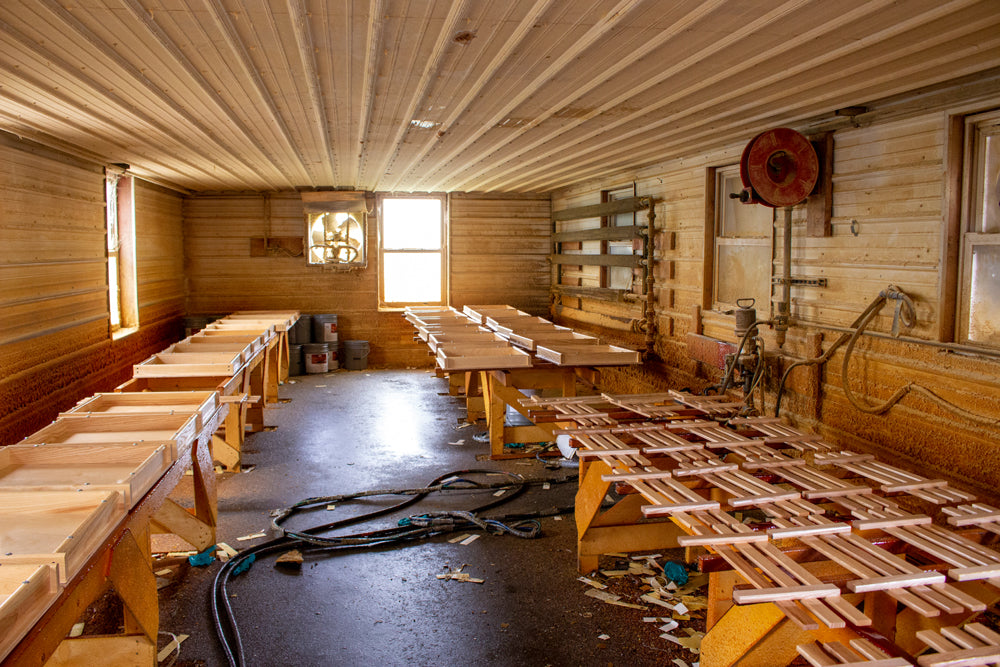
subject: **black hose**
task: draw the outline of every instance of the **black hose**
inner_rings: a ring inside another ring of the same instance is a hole
[[[210,603],[215,630],[230,667],[244,667],[246,663],[240,634],[230,602],[226,586],[234,571],[251,557],[264,556],[296,547],[311,552],[364,546],[371,547],[394,542],[409,542],[447,532],[485,526],[523,537],[537,536],[537,521],[534,531],[523,527],[532,517],[522,514],[483,520],[475,515],[508,502],[523,493],[528,483],[522,476],[502,471],[481,469],[469,469],[447,473],[436,478],[426,487],[415,489],[370,491],[354,494],[308,498],[282,511],[273,522],[277,526],[297,512],[306,511],[331,501],[342,502],[346,500],[377,495],[409,495],[413,496],[395,505],[356,516],[298,531],[284,531],[282,536],[241,551],[220,568],[214,580]],[[451,521],[421,526],[408,522],[396,527],[339,537],[323,537],[318,534],[366,521],[395,512],[415,504],[433,492],[447,490],[474,490],[501,487],[508,488],[516,485],[515,491],[465,512],[452,513]],[[481,484],[461,479],[464,474],[500,474],[514,478],[513,483]],[[512,519],[520,522],[509,527],[502,522]],[[455,482],[464,482],[472,486],[454,487]]]

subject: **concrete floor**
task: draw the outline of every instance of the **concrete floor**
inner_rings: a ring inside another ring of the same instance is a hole
[[[298,574],[276,569],[273,557],[261,559],[229,588],[250,665],[672,665],[662,641],[641,622],[642,612],[609,605],[583,595],[586,587],[575,579],[575,526],[571,513],[560,520],[542,519],[542,537],[532,540],[484,535],[465,547],[441,537],[407,546],[309,556]],[[562,480],[576,469],[549,470],[533,459],[498,462],[476,460],[489,449],[471,438],[482,427],[456,428],[464,412],[463,401],[446,395],[447,383],[425,371],[348,371],[298,377],[281,388],[282,402],[266,411],[266,424],[278,427],[247,438],[244,462],[257,466],[252,472],[219,476],[219,539],[240,550],[250,543],[235,538],[270,528],[269,512],[308,497],[373,489],[423,486],[445,472],[471,468],[507,469],[532,479]],[[161,630],[191,635],[182,647],[179,665],[225,665],[214,635],[208,604],[211,582],[220,564],[201,568],[180,567],[161,595]],[[537,487],[495,512],[524,511],[571,505],[577,484],[573,481]],[[481,491],[436,496],[396,516],[384,517],[350,532],[394,526],[398,518],[435,508],[469,509],[493,498]],[[325,523],[398,502],[396,497],[344,505],[296,518],[298,528]],[[484,584],[438,580],[435,575],[461,566]]]

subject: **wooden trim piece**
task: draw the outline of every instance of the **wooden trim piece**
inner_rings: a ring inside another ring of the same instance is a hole
[[[649,208],[651,198],[647,196],[639,196],[624,199],[614,200],[604,203],[571,208],[552,212],[552,221],[556,222],[589,218],[605,217],[623,213],[632,213]]]
[[[632,226],[610,227],[605,227],[583,230],[560,232],[553,235],[553,242],[568,242],[591,241],[596,240],[601,241],[626,240],[642,238],[647,231],[645,226],[633,225]]]
[[[642,256],[634,255],[566,254],[552,254],[548,257],[553,264],[564,265],[593,266],[608,266],[634,268],[640,268],[646,260]]]

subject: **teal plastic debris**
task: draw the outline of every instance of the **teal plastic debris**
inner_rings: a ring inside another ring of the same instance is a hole
[[[254,562],[255,560],[255,554],[251,554],[240,562],[232,571],[232,575],[235,576],[239,575],[247,571]]]
[[[215,561],[214,553],[217,548],[214,544],[202,552],[188,557],[189,565],[197,567],[204,567],[209,565]]]
[[[681,586],[687,583],[689,579],[688,573],[686,569],[682,564],[672,561],[668,561],[663,565],[664,575],[668,580],[673,581],[676,585]]]

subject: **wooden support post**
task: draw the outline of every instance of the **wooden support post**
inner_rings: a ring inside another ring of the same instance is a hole
[[[175,534],[196,547],[199,552],[215,543],[213,527],[206,524],[196,518],[193,513],[168,498],[152,517],[152,527],[156,532],[169,533]]]
[[[279,385],[281,356],[279,342],[279,338],[276,336],[267,349],[264,362],[265,368],[264,376],[265,380],[262,395],[264,405],[278,402],[278,389]]]
[[[210,544],[215,542],[215,529],[217,525],[218,512],[217,507],[217,489],[214,465],[210,449],[210,437],[198,439],[193,445],[192,454],[193,489],[195,502],[195,511],[194,516],[211,529],[211,539]]]

